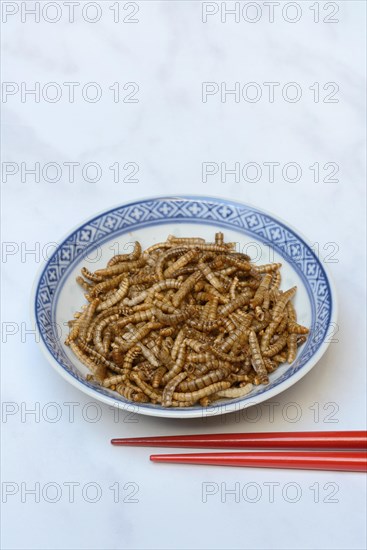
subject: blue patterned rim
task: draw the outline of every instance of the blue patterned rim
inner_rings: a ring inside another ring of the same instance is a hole
[[[88,394],[116,406],[132,405],[120,396],[116,396],[109,391],[86,380],[69,359],[57,333],[56,308],[59,294],[70,272],[81,259],[112,238],[133,230],[169,223],[197,223],[235,230],[272,246],[277,253],[290,263],[300,277],[306,289],[311,306],[311,335],[301,350],[295,363],[278,378],[266,386],[260,386],[244,398],[231,401],[225,408],[225,412],[245,407],[272,397],[306,374],[326,350],[325,340],[332,320],[336,321],[335,299],[329,278],[324,268],[308,244],[288,226],[268,214],[249,206],[226,199],[196,196],[174,196],[146,199],[127,204],[102,213],[81,225],[63,241],[42,269],[35,289],[34,313],[43,348],[53,359],[52,363],[63,375]],[[193,407],[182,409],[165,409],[157,405],[146,404],[133,407],[140,413],[161,416],[192,417],[202,415],[202,407]]]

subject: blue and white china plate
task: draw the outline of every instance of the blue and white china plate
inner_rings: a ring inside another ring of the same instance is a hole
[[[142,414],[161,417],[180,418],[200,417],[237,411],[273,397],[293,385],[308,372],[320,359],[328,347],[332,330],[336,323],[336,302],[334,286],[326,270],[306,240],[285,223],[269,214],[250,206],[225,199],[199,196],[169,196],[145,199],[119,206],[96,216],[77,227],[62,241],[53,255],[42,268],[35,285],[33,310],[41,347],[51,365],[67,380],[88,395],[107,404]],[[200,405],[186,408],[164,408],[158,405],[146,404],[133,404],[117,394],[86,380],[87,368],[76,359],[64,342],[68,330],[67,323],[85,302],[83,292],[75,280],[83,265],[93,271],[103,267],[113,254],[130,252],[134,241],[139,240],[144,248],[166,239],[169,234],[180,236],[199,236],[213,241],[214,233],[220,229],[224,234],[226,241],[237,242],[237,250],[249,254],[254,262],[261,263],[282,262],[282,289],[298,286],[295,302],[299,322],[312,330],[307,341],[299,350],[296,361],[291,365],[285,364],[270,375],[270,383],[266,386],[256,386],[247,396],[232,400],[225,400],[204,410]]]

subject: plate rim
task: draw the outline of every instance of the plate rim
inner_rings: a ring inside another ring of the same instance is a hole
[[[170,418],[202,418],[236,412],[268,400],[291,387],[308,373],[316,365],[327,350],[331,342],[323,342],[314,354],[301,369],[275,387],[256,396],[250,401],[244,397],[243,401],[221,403],[205,408],[192,410],[186,409],[166,409],[144,408],[135,403],[126,403],[99,393],[74,377],[53,357],[42,337],[37,319],[36,308],[37,291],[43,272],[53,257],[70,236],[83,226],[119,208],[132,206],[151,201],[165,200],[170,201],[179,200],[208,201],[213,200],[219,202],[245,207],[273,219],[284,227],[291,230],[298,237],[312,250],[310,240],[291,224],[266,209],[260,209],[253,204],[219,196],[211,195],[194,194],[184,195],[154,195],[132,200],[102,209],[93,215],[83,220],[77,224],[58,240],[58,245],[51,257],[43,260],[37,270],[33,283],[31,294],[31,320],[39,336],[37,343],[43,354],[56,372],[75,387],[92,398],[119,409],[147,416]],[[328,267],[317,256],[317,260],[323,269],[330,288],[330,317],[329,326],[338,321],[338,305],[336,287],[333,277]],[[206,410],[210,410],[208,414],[204,414]]]

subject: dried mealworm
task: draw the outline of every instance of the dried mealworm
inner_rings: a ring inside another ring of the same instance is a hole
[[[181,256],[187,252],[187,248],[174,246],[161,254],[157,260],[155,267],[155,271],[157,276],[160,281],[164,280],[165,277],[163,273],[164,266],[165,262],[169,261],[173,257]]]
[[[115,363],[108,360],[102,355],[100,354],[86,343],[86,342],[82,340],[83,341],[79,341],[78,345],[82,351],[87,353],[93,359],[96,364],[101,364],[105,366],[107,368],[115,372],[121,372],[121,370],[117,365],[116,367]]]
[[[104,301],[98,305],[97,311],[101,311],[109,308],[113,306],[122,300],[126,295],[128,291],[129,285],[129,279],[124,279],[120,282],[118,290],[117,288],[112,295]]]
[[[230,313],[229,318],[224,318],[223,317],[221,326],[223,330],[227,333],[229,333],[235,330],[239,326],[240,320],[238,323],[236,318],[232,319],[232,315]],[[221,335],[223,338],[223,333]]]
[[[208,320],[209,309],[210,307],[210,302],[208,302],[202,307],[200,315],[201,320],[206,321]]]
[[[255,309],[255,317],[257,321],[263,322],[265,317],[265,314],[263,310],[260,306],[256,306]]]
[[[230,276],[236,273],[237,271],[237,270],[236,266],[230,266],[226,268],[222,268],[218,273],[220,273],[223,275]],[[240,276],[242,275],[240,274],[239,274]]]
[[[224,258],[224,262],[233,266],[237,268],[238,270],[247,272],[251,270],[252,268],[251,264],[247,261],[245,259],[245,261],[235,256],[228,255]]]
[[[145,250],[144,255],[151,255],[153,252],[166,249],[167,248],[169,248],[173,246],[173,243],[167,242],[168,241],[165,242],[157,243],[149,247]]]
[[[246,374],[239,374],[231,373],[228,377],[228,381],[234,382],[240,382],[247,381],[248,379],[248,375]],[[251,365],[248,370],[249,373],[251,369]],[[264,361],[265,363],[265,360]]]
[[[222,381],[221,382],[217,382],[199,390],[191,392],[175,392],[173,395],[173,399],[179,401],[196,401],[202,398],[216,393],[219,391],[227,389],[231,386],[230,382]]]
[[[248,333],[249,329],[249,325],[251,324],[252,320],[252,316],[248,316],[250,321],[247,326],[244,324],[233,331],[232,331],[226,339],[220,346],[219,348],[221,352],[229,352],[233,347],[236,342],[244,335]]]
[[[278,367],[278,363],[271,358],[267,357],[263,357],[264,363],[268,373],[270,373],[274,371]]]
[[[224,243],[224,234],[222,232],[219,232],[215,233],[215,244],[218,245],[223,245]]]
[[[286,305],[286,309],[288,317],[288,326],[297,322],[297,318],[295,309],[291,301],[287,301],[289,302]]]
[[[169,279],[167,278],[163,281],[161,281],[153,285],[148,291],[148,295],[152,294],[152,295],[157,292],[159,292],[170,289],[179,289],[181,285],[181,283],[175,279]]]
[[[185,329],[181,329],[178,334],[176,338],[173,346],[171,350],[171,356],[173,360],[176,360],[178,353],[179,350],[185,338]]]
[[[114,324],[114,329],[121,329],[126,326],[132,323],[135,324],[146,321],[151,320],[155,313],[157,308],[151,307],[146,310],[141,310],[133,314],[117,320]]]
[[[272,360],[277,362],[279,363],[283,363],[287,361],[287,353],[283,352],[282,353],[274,355],[272,358]]]
[[[91,292],[94,287],[94,286],[86,281],[83,277],[79,276],[76,277],[76,282],[85,290],[88,292]]]
[[[220,281],[207,264],[206,264],[201,261],[200,263],[199,261],[198,267],[204,276],[213,287],[217,290],[222,293],[226,291],[223,285]]]
[[[221,304],[225,304],[229,303],[230,299],[230,298],[224,295],[219,292],[213,287],[207,283],[205,281],[204,285],[204,289],[205,291],[203,294],[203,299],[206,300],[210,299],[214,297],[218,298],[218,302]],[[200,298],[198,294],[197,297],[200,301]],[[207,297],[205,299],[205,293]]]
[[[225,353],[223,352],[215,346],[213,345],[211,348],[211,350],[216,356],[224,361],[227,361],[231,363],[239,363],[243,362],[246,358],[244,354],[234,355],[230,353]]]
[[[81,324],[83,320],[83,318],[86,314],[86,310],[74,320],[69,333],[65,341],[65,344],[69,346],[72,341],[76,340],[79,334]]]
[[[197,270],[197,269],[196,265],[186,265],[186,266],[179,269],[180,270],[175,271],[174,275],[177,279],[181,279],[183,280],[185,275],[191,274]]]
[[[270,314],[268,310],[264,312],[264,317],[263,321],[259,321],[255,319],[253,320],[251,328],[252,328],[257,334],[258,332],[261,337],[265,328],[266,329],[269,323]]]
[[[195,328],[201,331],[205,332],[209,332],[213,331],[217,329],[221,322],[220,320],[210,321],[201,320],[189,318],[188,320],[187,318],[187,323],[190,327]]]
[[[122,359],[122,363],[123,375],[124,373],[126,377],[127,376],[131,370],[135,359],[140,355],[141,351],[140,347],[139,346],[135,346],[129,349],[126,354],[124,354]],[[121,354],[121,350],[115,350],[112,353],[113,358],[117,357],[116,356],[117,351]]]
[[[100,321],[106,318],[116,314],[121,315],[127,315],[133,312],[132,310],[127,308],[120,308],[116,306],[116,307],[110,309],[106,311],[103,311],[96,316],[93,321],[89,326],[86,337],[86,341],[89,342],[91,341],[96,328]]]
[[[282,318],[279,324],[276,329],[276,333],[278,334],[282,334],[287,328],[288,324],[288,316],[287,309],[283,314]]]
[[[122,383],[125,379],[126,378],[124,375],[118,374],[105,379],[104,378],[103,384],[102,382],[103,387],[109,388],[114,385],[116,386],[118,384]]]
[[[128,272],[136,268],[139,268],[143,266],[145,262],[144,258],[140,258],[139,260],[133,261],[122,262],[114,265],[105,269],[97,270],[94,274],[94,276],[101,277],[108,277],[110,276]]]
[[[160,296],[157,294],[154,299],[151,303],[155,306],[156,306],[155,310],[155,314],[157,312],[157,308],[162,311],[160,312],[162,313],[175,314],[180,313],[180,310],[178,310],[173,306],[166,300],[161,300],[162,296]]]
[[[160,367],[158,367],[155,372],[152,381],[152,387],[156,389],[157,388],[161,385],[162,379],[164,375],[167,371],[166,367],[162,366]]]
[[[81,270],[82,275],[87,279],[95,283],[98,283],[102,281],[103,279],[103,277],[95,273],[90,272],[86,267],[83,267]]]
[[[248,255],[242,252],[232,252],[227,255],[230,257],[236,257],[244,261],[251,261],[251,257]]]
[[[116,391],[121,395],[127,399],[127,400],[132,401],[139,403],[145,403],[149,402],[149,398],[145,395],[146,394],[138,389],[135,385],[123,383],[116,386]]]
[[[222,318],[227,316],[234,311],[239,308],[250,303],[251,295],[251,293],[247,292],[243,292],[243,293],[225,305],[224,305],[220,307],[219,306],[218,313]]]
[[[106,366],[102,364],[98,364],[93,361],[88,355],[83,352],[77,344],[73,340],[70,343],[70,348],[76,356],[84,365],[88,367],[91,372],[92,372],[95,379],[100,382],[103,382],[106,372]]]
[[[208,407],[213,401],[214,400],[207,396],[202,398],[199,401],[200,405],[204,408],[204,407]]]
[[[205,239],[196,237],[190,238],[192,237],[187,237],[181,238],[183,237],[177,237],[173,235],[169,235],[167,238],[167,241],[174,244],[200,244],[205,243]]]
[[[80,319],[78,337],[81,339],[85,339],[87,334],[88,328],[91,323],[94,314],[97,309],[98,311],[99,303],[100,305],[100,300],[96,297],[89,305],[86,310],[84,314]]]
[[[262,304],[264,300],[265,294],[265,293],[269,288],[272,278],[272,277],[271,273],[267,273],[263,278],[257,290],[256,291],[255,296],[251,299],[250,303],[253,308]]]
[[[288,350],[287,361],[289,364],[293,363],[296,358],[297,352],[297,334],[292,333],[294,334],[289,334],[287,338],[287,346]],[[277,354],[278,352],[282,350],[278,350],[277,349]]]
[[[202,276],[200,272],[195,272],[189,276],[181,286],[174,296],[172,302],[174,307],[178,307],[187,294],[190,292],[201,277]]]
[[[288,333],[284,333],[279,336],[279,337],[274,344],[273,344],[268,348],[262,352],[263,356],[266,357],[271,357],[277,354],[282,351],[282,350],[287,344]],[[296,339],[295,341],[295,346],[296,344]]]
[[[253,384],[249,383],[245,383],[247,384],[242,387],[236,388],[231,388],[224,390],[218,391],[216,394],[217,397],[223,398],[237,398],[242,397],[250,393],[253,388]]]
[[[261,282],[257,279],[252,278],[248,278],[244,280],[240,280],[238,284],[238,287],[242,289],[242,288],[246,288],[256,290],[258,287],[260,283]]]
[[[278,290],[280,286],[281,280],[281,274],[279,269],[276,270],[272,272],[272,281],[270,286],[270,290]]]
[[[307,341],[307,337],[304,335],[299,335],[301,336],[297,336],[297,346],[300,346]]]
[[[264,297],[262,305],[262,309],[264,310],[268,310],[270,306],[270,297],[269,290],[265,290],[264,293]]]
[[[296,286],[292,287],[292,288],[281,294],[279,298],[275,304],[272,313],[273,319],[277,319],[284,310],[288,302],[292,299],[296,292],[297,288]]]
[[[255,371],[261,383],[266,384],[268,383],[268,376],[266,368],[261,354],[259,345],[256,334],[252,329],[249,333],[249,343],[250,351],[252,358],[252,364]]]
[[[238,284],[239,280],[238,277],[234,277],[234,278],[231,284],[229,291],[230,296],[233,301],[236,299],[236,288]]]
[[[115,277],[106,280],[96,284],[92,289],[90,292],[90,296],[95,297],[96,297],[100,294],[113,289],[116,288],[121,281],[125,276],[125,274],[122,274]]]
[[[186,372],[182,372],[178,374],[167,383],[163,391],[162,398],[162,405],[166,407],[167,407],[171,406],[172,402],[173,394],[177,386],[187,377],[188,373]]]
[[[116,338],[116,341],[118,341],[119,347],[121,350],[126,351],[139,342],[153,330],[157,328],[161,328],[161,324],[154,321],[150,321],[138,329],[134,330],[133,337],[126,342],[122,341],[121,337]]]
[[[103,345],[102,336],[104,329],[112,322],[118,319],[119,318],[119,314],[117,313],[102,319],[95,327],[93,335],[93,338],[94,344],[98,352],[103,355],[105,353]]]
[[[207,353],[188,353],[187,356],[187,362],[190,363],[205,363],[210,361],[213,360],[213,355],[209,352],[205,352]]]
[[[157,369],[148,362],[150,361],[143,361],[134,366],[133,365],[132,371],[134,372],[138,372],[138,373],[143,380],[150,383],[153,379],[154,371]]]
[[[158,390],[154,389],[148,384],[141,379],[138,373],[134,372],[131,373],[131,378],[135,383],[143,392],[145,394],[152,399],[153,399],[157,402],[161,402],[162,400],[162,393]]]
[[[172,326],[162,328],[159,332],[159,335],[164,338],[170,336],[176,335],[177,331],[176,327]]]
[[[266,264],[258,266],[255,266],[254,269],[259,273],[265,273],[270,274],[275,271],[280,269],[279,268],[283,265],[280,263],[273,263],[269,264]]]
[[[156,367],[160,366],[159,365],[159,362],[151,350],[150,350],[144,345],[140,342],[137,344],[142,354],[150,364]]]
[[[193,380],[181,382],[178,387],[178,390],[182,392],[192,391],[199,390],[209,385],[220,381],[228,375],[228,369],[224,368],[219,368],[214,370],[213,370],[204,375]]]
[[[309,330],[309,329],[297,323],[297,319],[295,309],[291,301],[290,303],[290,300],[287,304],[288,320],[288,331],[289,333],[293,333],[301,335],[308,334]]]
[[[261,349],[262,351],[268,348],[272,337],[277,329],[278,326],[282,321],[284,317],[278,316],[277,318],[272,320],[268,325],[265,330],[264,334],[261,339]]]
[[[182,371],[185,362],[186,356],[186,341],[184,340],[178,352],[177,358],[174,364],[167,373],[163,376],[162,383],[165,384],[170,380],[173,378]]]
[[[192,261],[199,255],[199,251],[195,249],[188,251],[175,262],[164,271],[164,278],[167,278],[171,276],[177,271],[185,266]]]
[[[193,314],[193,309],[189,306],[181,311],[179,310],[174,313],[168,314],[163,313],[161,310],[157,309],[155,311],[155,316],[161,323],[169,325],[176,325],[186,320],[189,316]]]
[[[223,245],[218,245],[210,243],[179,243],[183,246],[188,249],[192,248],[196,248],[201,251],[204,252],[209,252],[226,253],[226,255],[229,251],[234,249],[236,243],[226,243]]]
[[[203,352],[205,349],[205,344],[203,344],[203,342],[189,338],[185,338],[186,346],[188,346],[189,347],[196,352],[199,353]]]
[[[158,346],[154,345],[154,347],[150,347],[150,342],[147,342],[145,346],[140,341],[138,345],[140,348],[142,353],[147,361],[152,365],[159,368],[160,361],[165,364],[170,364],[170,357],[168,352],[162,346],[159,350]],[[158,360],[157,358],[158,355]]]
[[[135,261],[139,259],[141,255],[142,251],[141,245],[137,240],[134,245],[134,251],[129,254],[122,254],[113,256],[110,260],[107,265],[109,267],[114,265],[117,263],[128,261]]]
[[[132,285],[141,284],[153,284],[159,281],[157,276],[150,268],[146,270],[143,268],[131,276],[130,281]]]
[[[200,377],[205,375],[211,371],[213,371],[219,368],[224,368],[228,371],[227,372],[231,371],[231,364],[226,362],[211,358],[207,363],[203,364],[195,364],[191,366],[195,367],[193,373],[194,375],[195,373],[195,377]],[[186,365],[185,368],[186,370]]]
[[[203,343],[204,344],[210,344],[212,341],[212,337],[209,335],[200,331],[195,328],[189,327],[185,328],[185,332],[187,337],[195,339]]]
[[[309,333],[309,329],[306,327],[297,323],[293,323],[292,322],[288,323],[288,329],[290,333],[293,333],[299,335],[304,335]]]
[[[217,316],[217,312],[219,300],[217,296],[214,296],[210,301],[209,303],[207,320],[210,322],[211,322],[215,321]]]

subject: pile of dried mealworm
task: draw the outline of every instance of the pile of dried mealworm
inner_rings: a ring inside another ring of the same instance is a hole
[[[305,341],[308,329],[298,324],[294,307],[291,301],[296,291],[296,286],[284,292],[279,289],[281,279],[279,263],[254,265],[247,255],[235,252],[235,243],[224,243],[222,233],[215,233],[215,243],[209,243],[201,238],[178,238],[171,236],[164,242],[153,245],[143,252],[140,243],[135,242],[133,253],[113,256],[106,268],[91,273],[85,267],[77,281],[85,290],[89,304],[70,321],[70,332],[65,342],[81,362],[87,366],[92,374],[87,376],[107,388],[116,391],[128,400],[140,403],[149,402],[167,407],[191,406],[198,402],[204,407],[219,399],[240,397],[248,393],[255,384],[268,384],[268,375],[282,363],[295,361],[298,346]]]

